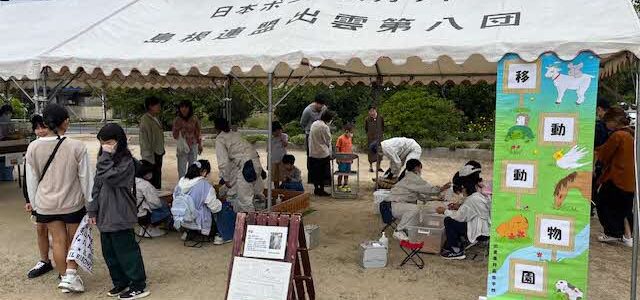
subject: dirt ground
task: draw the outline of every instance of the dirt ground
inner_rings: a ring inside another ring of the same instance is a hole
[[[358,265],[358,246],[363,240],[378,239],[382,223],[379,216],[372,213],[372,173],[368,172],[367,155],[360,155],[360,185],[362,189],[358,198],[353,200],[340,200],[312,198],[312,207],[315,211],[304,218],[305,224],[317,224],[320,228],[320,246],[310,251],[313,276],[318,299],[443,299],[452,300],[475,299],[486,292],[486,262],[479,260],[469,260],[450,262],[433,255],[424,255],[426,266],[422,271],[413,266],[397,267],[404,255],[392,238],[389,264],[386,268],[365,270]],[[23,209],[24,201],[16,183],[1,183],[0,188],[0,271],[0,299],[108,299],[105,292],[112,287],[98,244],[96,248],[96,263],[93,274],[82,274],[87,291],[80,295],[65,295],[56,290],[58,280],[53,272],[34,280],[26,279],[26,273],[38,259],[34,226]],[[176,232],[166,236],[143,241],[141,245],[152,299],[224,299],[232,245],[208,246],[198,249],[184,247]],[[590,263],[589,299],[628,299],[631,258],[631,249],[620,246],[603,245],[594,240],[599,230],[598,220],[593,219]],[[423,157],[425,179],[435,184],[444,184],[465,161]],[[164,169],[164,187],[173,187],[177,180],[175,154],[172,148],[166,155]],[[305,172],[304,152],[294,151],[299,168]],[[204,158],[216,163],[213,149],[205,149]],[[492,175],[490,162],[482,162],[485,170],[483,174],[486,179]],[[89,138],[87,144],[94,158],[98,145]],[[210,180],[217,180],[217,174],[212,174]],[[137,156],[138,147],[131,147]],[[265,162],[264,151],[259,149]]]

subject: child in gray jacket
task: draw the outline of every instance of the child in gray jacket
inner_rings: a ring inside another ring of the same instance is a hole
[[[92,194],[94,200],[88,204],[88,212],[91,224],[97,225],[100,235],[103,255],[114,286],[107,294],[112,297],[118,296],[119,299],[138,299],[150,295],[146,289],[146,278],[143,260],[139,246],[136,242],[133,228],[137,221],[137,212],[135,192],[135,162],[127,146],[127,139],[123,129],[118,124],[107,124],[99,132],[97,137],[101,144],[96,170],[95,182]]]

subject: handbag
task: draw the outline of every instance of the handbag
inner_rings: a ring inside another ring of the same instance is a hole
[[[177,149],[176,150],[178,154],[188,154],[191,150],[186,140],[182,135],[182,133],[179,133],[179,136],[177,140],[177,146],[176,144]]]
[[[244,163],[242,170],[242,174],[244,178],[248,183],[252,183],[256,181],[257,180],[257,176],[252,160],[249,160]]]

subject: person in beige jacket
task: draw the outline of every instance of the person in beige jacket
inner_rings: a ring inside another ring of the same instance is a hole
[[[428,196],[437,195],[449,188],[450,183],[442,187],[434,186],[421,178],[422,166],[421,162],[416,159],[410,159],[406,164],[406,170],[400,175],[398,183],[395,184],[387,201],[392,202],[391,210],[394,218],[400,220],[393,235],[397,240],[408,240],[407,231],[408,227],[418,225],[420,209],[417,205],[417,200],[428,200]]]
[[[69,115],[65,108],[57,104],[50,104],[44,109],[43,116],[47,129],[47,135],[32,142],[28,147],[26,155],[26,180],[28,196],[36,217],[36,222],[46,224],[48,231],[52,237],[53,255],[57,270],[62,277],[58,288],[65,292],[84,292],[84,287],[82,280],[76,271],[78,266],[74,261],[66,261],[67,254],[75,233],[86,213],[85,204],[92,201],[91,194],[93,183],[93,179],[86,147],[83,142],[71,139],[64,136],[69,126]],[[52,161],[46,169],[47,161]],[[57,151],[53,150],[58,147]]]
[[[141,159],[150,163],[154,166],[151,182],[155,188],[160,189],[161,187],[162,173],[163,157],[165,153],[164,134],[162,124],[158,118],[161,111],[161,100],[154,96],[145,98],[145,108],[147,112],[142,116],[139,125],[139,141],[140,145]]]
[[[254,198],[264,198],[262,193],[264,188],[262,175],[263,171],[258,154],[251,144],[247,141],[237,132],[232,132],[226,119],[219,118],[214,121],[216,130],[218,134],[215,143],[216,156],[219,170],[219,175],[225,185],[229,189],[228,195],[235,212],[246,212],[255,210],[254,202]]]

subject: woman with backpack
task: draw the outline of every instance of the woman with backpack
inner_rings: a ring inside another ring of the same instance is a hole
[[[93,184],[93,178],[89,164],[90,161],[85,144],[80,141],[70,139],[64,136],[70,124],[69,115],[65,108],[57,104],[50,104],[42,111],[47,134],[32,142],[28,147],[26,155],[26,179],[28,196],[38,224],[45,224],[52,237],[53,256],[56,268],[61,278],[58,288],[65,292],[84,292],[83,281],[77,273],[77,264],[73,261],[66,261],[67,254],[75,233],[78,227],[86,213],[85,202],[92,202],[91,191]]]
[[[99,132],[97,137],[101,145],[98,155],[96,170],[95,183],[92,194],[94,201],[88,204],[89,223],[97,226],[100,231],[100,237],[103,255],[113,283],[113,288],[106,294],[111,297],[116,296],[120,299],[139,299],[147,296],[151,293],[146,289],[146,277],[144,264],[139,246],[135,239],[133,227],[137,222],[137,209],[135,193],[135,175],[136,163],[127,145],[127,138],[123,129],[118,124],[107,124]]]
[[[223,209],[223,203],[217,199],[216,191],[212,185],[208,182],[207,178],[211,171],[211,166],[208,160],[198,160],[189,166],[185,177],[181,178],[174,191],[174,198],[171,209],[174,220],[174,226],[178,229],[185,228],[183,229],[194,230],[205,236],[209,236],[214,235],[214,244],[219,245],[231,241],[232,237],[228,235],[229,229],[222,226],[225,222],[216,222],[215,218]],[[215,233],[224,233],[222,237]],[[185,235],[182,239],[186,239]]]

